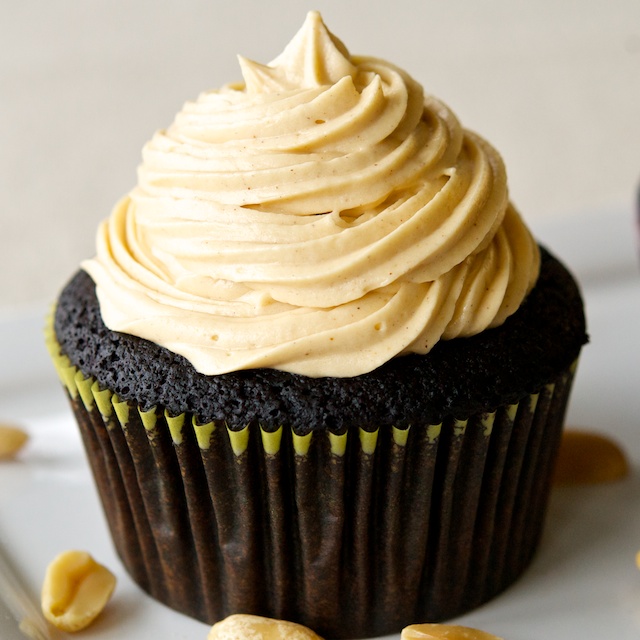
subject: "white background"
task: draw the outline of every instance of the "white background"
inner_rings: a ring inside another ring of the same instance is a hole
[[[235,59],[238,53],[265,63],[276,57],[302,24],[308,9],[320,9],[328,26],[354,53],[383,57],[401,66],[455,110],[464,125],[482,134],[501,151],[507,163],[512,198],[527,220],[579,214],[612,205],[630,207],[640,175],[640,2],[636,0],[475,0],[367,2],[359,0],[318,0],[311,5],[292,0],[161,0],[1,0],[0,15],[0,313],[13,313],[51,301],[82,259],[93,254],[95,227],[135,182],[141,147],[156,129],[167,127],[184,101],[241,76]]]

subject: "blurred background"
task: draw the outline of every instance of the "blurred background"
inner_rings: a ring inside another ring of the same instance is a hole
[[[581,217],[597,211],[632,209],[640,171],[640,1],[632,0],[449,1],[399,0],[381,3],[352,0],[317,0],[308,6],[298,1],[130,0],[2,0],[0,14],[0,255],[0,318],[47,307],[83,258],[93,255],[95,228],[121,196],[134,186],[141,148],[156,129],[167,127],[185,100],[240,77],[236,53],[267,63],[279,54],[303,22],[308,9],[320,9],[327,26],[355,53],[386,58],[402,67],[455,110],[465,127],[478,131],[500,150],[507,164],[512,200],[534,227],[541,221],[566,217],[579,243]]]

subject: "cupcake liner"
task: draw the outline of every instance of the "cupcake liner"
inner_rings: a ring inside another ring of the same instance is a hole
[[[574,367],[516,404],[501,406],[494,411],[401,430],[388,426],[371,431],[355,428],[342,433],[318,431],[303,435],[284,425],[272,433],[253,423],[236,432],[221,423],[200,424],[194,415],[171,416],[160,406],[145,411],[134,403],[124,401],[73,366],[60,352],[51,331],[50,348],[78,422],[117,551],[134,580],[153,597],[182,612],[211,624],[238,611],[301,622],[327,638],[372,637],[396,632],[412,622],[439,621],[464,613],[498,594],[520,575],[531,559],[540,535]]]

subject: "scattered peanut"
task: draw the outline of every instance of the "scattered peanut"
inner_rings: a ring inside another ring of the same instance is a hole
[[[78,631],[90,625],[102,611],[110,598],[115,586],[115,576],[105,567],[99,564],[86,552],[73,550],[64,552],[57,556],[48,567],[43,584],[41,600],[43,614],[47,620],[60,630],[67,632]]]
[[[206,640],[323,640],[319,636],[305,626],[291,622],[252,615],[242,614],[234,614],[213,625]],[[401,635],[401,640],[503,640],[498,637],[477,629],[463,626],[440,624],[416,624],[403,628]]]
[[[416,624],[403,628],[401,635],[401,640],[501,640],[500,638],[480,630],[464,626],[440,624]]]
[[[305,626],[291,622],[252,615],[242,614],[236,614],[228,617],[212,626],[207,637],[210,640],[284,640],[288,637],[292,640],[322,640],[319,636]]]
[[[555,471],[554,481],[556,485],[598,484],[617,481],[627,476],[629,467],[625,454],[618,445],[606,436],[592,432],[575,429],[566,429],[563,435]]]
[[[6,424],[0,424],[0,460],[14,457],[27,441],[28,437],[27,433],[19,427],[13,426]]]

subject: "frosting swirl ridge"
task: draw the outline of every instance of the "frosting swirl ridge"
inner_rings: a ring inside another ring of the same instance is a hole
[[[537,246],[508,199],[505,170],[499,154],[481,138],[463,129],[448,107],[423,92],[422,87],[405,72],[382,60],[352,56],[313,11],[285,51],[268,66],[240,58],[244,81],[205,93],[184,107],[167,130],[157,132],[145,147],[136,187],[120,201],[98,232],[97,257],[82,264],[95,281],[103,318],[109,329],[138,335],[183,355],[204,375],[256,367],[269,367],[311,376],[353,376],[368,372],[399,354],[428,352],[438,340],[471,335],[502,323],[518,307],[535,282],[540,264]]]

